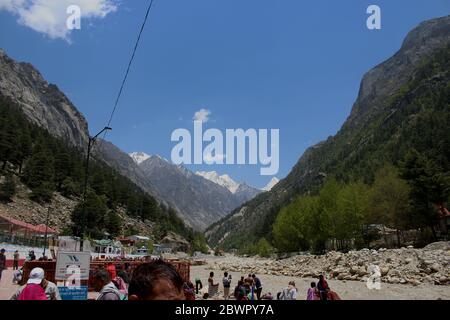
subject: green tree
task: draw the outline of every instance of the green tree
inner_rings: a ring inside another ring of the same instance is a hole
[[[53,186],[50,182],[46,181],[43,181],[38,185],[32,188],[32,191],[30,195],[30,199],[39,203],[46,203],[50,201],[52,199],[53,195]]]
[[[104,223],[108,210],[105,199],[96,195],[94,192],[88,192],[85,203],[81,202],[75,207],[72,213],[73,233],[77,236],[88,236],[94,238],[103,236],[104,228],[103,221]]]
[[[269,257],[272,252],[272,248],[270,244],[265,238],[261,238],[258,242],[256,246],[256,254],[257,254],[262,257]]]
[[[25,183],[32,191],[30,198],[35,201],[40,202],[46,202],[51,199],[54,189],[54,185],[53,180],[54,174],[53,159],[48,148],[46,146],[45,141],[43,138],[37,142],[33,149],[33,153],[30,159],[27,161],[23,176],[23,180]]]
[[[196,233],[191,241],[191,249],[192,253],[199,251],[200,252],[206,254],[208,253],[208,246],[207,246],[205,238],[203,234],[197,233],[197,235]]]
[[[337,214],[338,209],[337,196],[343,185],[333,178],[329,178],[324,184],[319,193],[319,204],[320,208],[317,216],[312,218],[314,221],[315,228],[314,233],[316,234],[317,240],[316,240],[318,247],[317,249],[324,248],[325,241],[330,237],[337,238],[338,234],[340,231],[339,218]],[[321,244],[318,242],[320,239],[323,243]]]
[[[314,228],[305,221],[310,220],[318,210],[317,202],[317,198],[305,196],[307,197],[299,197],[292,203],[288,206],[283,208],[280,212],[273,226],[273,234],[275,247],[281,251],[288,252],[292,252],[301,250],[305,250],[309,248],[310,230]]]
[[[73,180],[69,177],[66,177],[61,184],[60,189],[62,195],[66,197],[71,197],[75,195],[79,194],[79,186],[77,186]]]
[[[343,186],[337,195],[337,210],[335,214],[337,222],[336,238],[339,244],[338,249],[343,250],[348,250],[353,239],[358,244],[362,243],[364,231],[363,227],[367,200],[367,186],[362,183],[350,183],[350,184]]]
[[[450,191],[450,180],[449,173],[445,171],[440,167],[431,159],[421,154],[415,150],[411,150],[406,156],[402,164],[401,172],[402,178],[406,179],[411,189],[410,193],[413,213],[413,219],[414,223],[417,228],[425,227],[429,227],[433,235],[434,240],[437,239],[435,227],[438,222],[438,216],[436,208],[437,205],[443,205],[448,199]]]
[[[72,162],[69,153],[65,151],[61,150],[60,150],[55,157],[54,166],[54,178],[57,190],[61,190],[63,184],[67,178],[70,178],[72,170]]]
[[[0,184],[0,201],[9,202],[11,201],[16,192],[16,182],[14,176],[11,174],[7,174],[2,184]]]
[[[107,232],[113,236],[117,236],[120,235],[122,228],[121,229],[122,220],[118,214],[113,210],[109,210],[105,216],[105,220],[103,224]]]
[[[407,182],[399,177],[398,171],[393,165],[386,165],[375,174],[375,180],[369,192],[368,203],[368,213],[366,219],[366,223],[371,224],[381,224],[397,230],[397,245],[401,247],[400,231],[407,229],[410,225],[410,216],[411,210],[410,201],[410,188]]]

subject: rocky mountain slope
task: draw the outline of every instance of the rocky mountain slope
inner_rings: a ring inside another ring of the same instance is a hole
[[[11,202],[0,202],[0,214],[10,217],[35,225],[45,224],[49,208],[50,208],[49,222],[49,226],[58,231],[63,232],[69,228],[71,219],[71,213],[79,201],[77,198],[68,198],[57,192],[55,193],[53,198],[50,203],[42,204],[30,200],[29,195],[31,191],[22,183],[18,183],[17,192]],[[145,221],[128,216],[123,208],[119,208],[118,213],[122,221],[122,229],[126,230],[131,227],[143,235],[153,236],[153,231],[154,224],[149,221]]]
[[[219,245],[230,248],[243,245],[245,241],[249,242],[270,234],[272,226],[281,207],[290,202],[295,197],[315,190],[327,176],[348,177],[359,177],[363,171],[373,171],[385,161],[396,161],[408,148],[408,142],[400,147],[402,140],[412,139],[403,131],[403,127],[410,128],[417,126],[414,122],[415,115],[420,114],[423,108],[409,106],[409,102],[426,90],[431,93],[435,90],[445,90],[448,75],[439,73],[428,79],[424,79],[414,88],[405,87],[426,60],[431,58],[438,52],[445,49],[450,44],[450,16],[429,20],[422,23],[408,34],[400,50],[392,57],[374,68],[364,75],[357,98],[350,115],[337,134],[318,144],[307,149],[287,177],[279,182],[270,192],[261,194],[208,229],[207,235],[211,245]],[[403,100],[396,102],[395,97],[403,97]]]
[[[254,198],[263,191],[250,186],[244,182],[245,183],[240,183],[234,194],[236,198],[237,198],[240,205]]]
[[[122,175],[128,178],[145,191],[153,196],[160,201],[167,205],[164,201],[162,195],[158,193],[158,189],[130,156],[112,143],[101,139],[99,139],[92,148],[92,152],[95,157],[105,162],[117,171]]]
[[[182,168],[171,165],[162,159],[151,159],[143,153],[130,156],[112,143],[98,139],[91,151],[94,159],[104,162],[123,176],[128,178],[143,190],[156,198],[159,202],[176,209],[180,217],[189,225],[195,229],[201,230],[224,216],[245,201],[249,200],[248,190],[241,190],[247,195],[240,197],[236,197],[225,188],[193,174]],[[88,125],[84,117],[61,91],[54,84],[49,84],[31,64],[18,62],[8,57],[4,51],[0,49],[0,96],[9,100],[18,105],[29,120],[71,145],[82,151],[86,150],[87,142],[89,138]]]
[[[210,224],[225,216],[235,208],[241,204],[238,200],[229,190],[202,177],[193,173],[182,166],[173,165],[166,160],[159,156],[151,156],[147,159],[139,164],[140,169],[148,180],[152,182],[161,198],[175,208],[186,222],[196,229],[203,230]]]
[[[55,84],[49,84],[36,69],[30,63],[17,62],[7,56],[4,50],[0,50],[0,95],[19,105],[28,119],[47,130],[53,135],[66,141],[71,145],[82,150],[86,150],[89,137],[88,124],[85,118]],[[109,142],[99,140],[92,150],[94,157],[107,163],[112,167],[150,193],[154,192],[137,167],[127,154]]]
[[[88,125],[84,117],[58,88],[56,85],[48,83],[36,69],[30,64],[21,62],[17,62],[7,56],[4,50],[0,49],[0,92],[2,96],[10,99],[21,106],[22,110],[29,119],[38,125],[46,129],[52,134],[69,142],[74,146],[82,148],[86,148],[89,134],[88,131]]]

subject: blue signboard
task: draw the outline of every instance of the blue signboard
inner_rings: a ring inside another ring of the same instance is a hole
[[[63,287],[58,287],[60,295],[63,301],[64,300],[87,300],[88,296],[88,287],[86,286],[71,286],[69,287],[65,286]]]

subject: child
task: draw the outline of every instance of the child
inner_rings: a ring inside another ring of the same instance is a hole
[[[307,300],[320,300],[318,290],[317,290],[315,282],[311,282],[311,287],[308,289],[307,294]]]

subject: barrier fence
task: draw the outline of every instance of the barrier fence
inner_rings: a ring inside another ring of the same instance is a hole
[[[91,284],[92,276],[96,270],[102,269],[106,268],[108,264],[113,264],[117,271],[123,270],[132,275],[133,270],[139,265],[146,261],[122,260],[120,261],[91,261],[90,266],[89,281],[81,281],[81,285],[89,285],[89,290],[93,289]],[[45,278],[49,281],[56,283],[59,282],[55,279],[56,267],[56,261],[25,261],[23,268],[23,274],[21,284],[25,284],[29,278],[29,274],[33,268],[39,267],[43,269],[45,273]],[[174,266],[182,278],[184,282],[190,281],[190,263],[188,262],[176,260],[167,260],[167,262]]]

